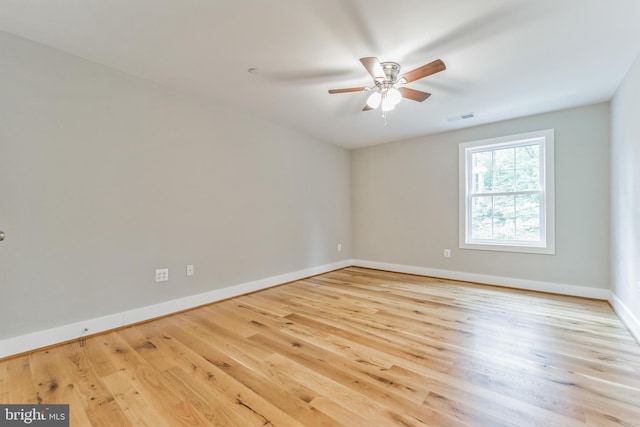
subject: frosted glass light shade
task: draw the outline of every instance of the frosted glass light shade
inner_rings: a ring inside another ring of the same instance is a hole
[[[375,109],[380,105],[382,98],[381,92],[375,91],[368,97],[367,104],[370,108]]]
[[[394,109],[396,104],[394,103],[392,99],[389,98],[388,93],[386,93],[383,97],[381,105],[381,108],[383,112],[389,111]]]
[[[386,97],[394,106],[398,104],[399,104],[402,99],[402,96],[398,89],[394,88],[390,88],[387,92]]]

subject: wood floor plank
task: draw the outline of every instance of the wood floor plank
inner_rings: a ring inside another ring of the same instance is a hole
[[[86,339],[0,361],[0,403],[69,403],[72,425],[91,426],[355,426],[554,426],[569,427],[640,426],[640,347],[606,302],[367,269],[349,267]]]
[[[236,414],[248,411],[245,403],[241,403],[238,398],[228,391],[235,387],[239,389],[243,386],[262,397],[283,412],[291,415],[305,425],[313,425],[324,426],[335,425],[334,421],[326,418],[308,406],[308,402],[312,400],[315,395],[314,391],[300,386],[290,380],[286,382],[281,380],[282,375],[260,364],[259,370],[248,370],[242,365],[238,365],[233,359],[220,352],[207,349],[202,355],[190,347],[184,346],[178,337],[170,342],[162,344],[174,346],[186,363],[181,362],[179,366],[183,368],[184,374],[201,381],[189,381],[200,387],[219,394],[214,400],[216,404],[221,402],[229,411],[237,406]],[[245,414],[239,414],[244,418],[255,418],[251,421],[263,423],[263,417],[256,418],[253,410],[249,417]]]
[[[170,426],[172,421],[164,416],[159,408],[154,407],[153,402],[146,396],[137,389],[137,383],[132,381],[128,373],[124,371],[120,371],[103,377],[102,381],[109,390],[113,393],[115,401],[118,403],[130,425],[141,426]]]
[[[4,377],[5,391],[4,395],[7,400],[3,400],[3,403],[15,403],[38,404],[35,386],[31,372],[31,366],[30,357],[26,356],[16,358],[12,358],[5,361],[1,362],[4,366],[3,373]]]
[[[185,328],[183,323],[173,321],[176,319],[165,319],[167,329],[179,342],[173,344],[179,346],[184,344],[185,348],[181,349],[181,356],[189,356],[191,365],[196,368],[192,372],[203,372],[206,368],[210,386],[228,395],[229,402],[244,418],[251,418],[250,425],[262,425],[271,423],[278,425],[302,425],[296,420],[271,402],[271,397],[268,393],[260,394],[246,385],[247,367],[249,372],[262,370],[261,363],[243,350],[232,345],[227,346],[211,345],[210,339],[216,336],[203,334],[201,330]],[[206,361],[208,365],[202,365],[202,361],[195,359],[191,351],[195,351],[198,357]],[[294,394],[289,396],[294,399]]]

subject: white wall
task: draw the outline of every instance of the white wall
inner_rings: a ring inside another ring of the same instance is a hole
[[[232,110],[200,106],[147,82],[5,33],[0,33],[0,86],[0,228],[8,236],[0,245],[0,340],[251,281],[346,260],[351,257],[350,152]],[[154,283],[154,269],[170,268],[170,282]],[[195,264],[196,275],[190,278],[184,276],[185,265]],[[337,243],[342,242],[343,252],[337,252]]]
[[[396,143],[360,149],[352,152],[352,179],[354,239],[354,258],[361,260],[435,269],[436,273],[445,272],[471,273],[476,276],[453,275],[452,277],[474,279],[483,274],[493,280],[500,277],[605,290],[609,288],[609,169],[610,107],[608,103],[550,113],[423,137]],[[458,249],[458,143],[540,130],[555,128],[556,200],[556,255],[543,255]],[[443,248],[452,248],[452,258],[443,258]],[[594,295],[608,295],[608,291],[597,291]]]
[[[612,218],[612,289],[615,296],[614,303],[619,314],[625,318],[627,324],[640,343],[640,119],[640,56],[631,68],[612,101],[611,194]]]

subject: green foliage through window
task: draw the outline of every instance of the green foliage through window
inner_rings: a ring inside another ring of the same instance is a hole
[[[460,248],[471,249],[549,254],[555,254],[555,218],[554,129],[548,129],[514,135],[461,143],[459,147],[460,219]]]
[[[471,238],[475,240],[541,241],[541,211],[540,206],[543,187],[540,174],[541,166],[541,152],[540,141],[521,145],[503,146],[498,148],[480,149],[471,153],[471,172],[472,188],[470,193],[471,217]]]

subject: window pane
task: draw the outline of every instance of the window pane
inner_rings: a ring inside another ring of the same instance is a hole
[[[537,242],[541,241],[540,217],[519,217],[516,221],[516,227],[515,236],[516,240],[525,241]]]
[[[508,170],[496,170],[493,177],[494,181],[492,190],[495,192],[509,192],[514,191],[515,181],[515,169],[510,169]]]
[[[520,146],[515,148],[516,164],[516,168],[524,168],[528,167],[537,166],[539,159],[539,143],[533,144]]]
[[[491,191],[492,185],[492,153],[488,151],[486,152],[474,153],[472,156],[472,180],[473,178],[472,192],[477,193],[481,193]]]
[[[495,192],[504,192],[513,191],[515,186],[515,148],[510,148],[492,151],[494,160],[493,165],[493,186],[492,190]]]
[[[540,190],[540,178],[539,174],[540,170],[540,148],[538,144],[516,147],[516,178],[515,191]]]
[[[516,172],[516,184],[515,191],[528,191],[532,190],[536,191],[540,189],[539,168],[535,168],[525,169],[518,169]]]
[[[477,239],[492,239],[492,197],[488,196],[486,197],[473,197],[472,201],[471,224],[471,230],[472,238]]]
[[[494,164],[497,169],[515,169],[515,148],[508,148],[506,149],[494,150]]]
[[[492,224],[492,218],[487,218],[485,219],[477,219],[479,220],[473,219],[472,226],[471,235],[473,239],[493,239]]]
[[[505,217],[513,218],[515,215],[515,196],[498,196],[493,198],[493,213],[494,217],[498,217],[507,218]]]
[[[498,196],[493,198],[493,210],[494,218],[493,225],[494,239],[505,240],[511,240],[515,239],[515,196]]]
[[[493,225],[494,235],[494,239],[501,240],[515,240],[515,219],[512,217],[507,218],[503,217],[494,217]]]
[[[524,241],[541,241],[540,212],[540,194],[533,194],[531,195],[520,195],[516,197],[516,239]]]
[[[518,195],[515,200],[516,206],[516,217],[540,217],[540,194],[527,194],[525,195]]]

